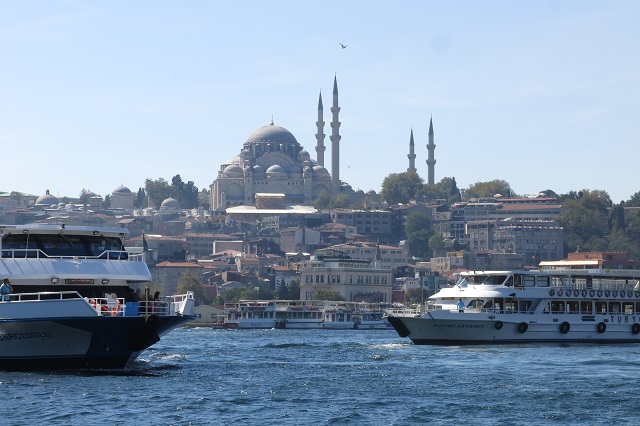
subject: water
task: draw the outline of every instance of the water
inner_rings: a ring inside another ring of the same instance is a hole
[[[95,425],[127,424],[182,425],[225,424],[262,425],[350,424],[357,425],[421,425],[430,422],[440,425],[506,425],[569,424],[612,425],[637,424],[640,416],[640,380],[640,345],[526,345],[465,347],[415,346],[392,331],[266,330],[217,330],[205,328],[177,329],[147,352],[125,371],[76,371],[66,372],[0,373],[0,392],[5,409],[0,424],[52,424]]]

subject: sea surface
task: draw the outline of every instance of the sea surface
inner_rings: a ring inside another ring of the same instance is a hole
[[[547,424],[616,425],[637,425],[640,421],[640,345],[595,345],[591,344],[484,346],[416,346],[392,331],[336,330],[226,330],[206,328],[181,328],[166,336],[126,370],[45,372],[0,372],[0,392],[4,409],[0,419],[1,425],[130,425],[310,425],[425,425],[543,425]]]

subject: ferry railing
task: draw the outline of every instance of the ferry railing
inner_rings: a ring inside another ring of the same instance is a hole
[[[111,298],[90,298],[86,297],[84,298],[87,302],[99,315],[106,316],[126,316],[125,307],[125,298],[119,298],[115,299]]]
[[[1,254],[2,258],[17,259],[75,259],[83,260],[96,259],[118,260],[127,261],[140,262],[144,261],[144,254],[138,252],[115,250],[106,250],[97,255],[60,255],[48,254],[39,249],[2,249]]]
[[[78,292],[74,291],[63,291],[59,292],[49,292],[27,293],[18,293],[5,295],[9,301],[14,302],[34,302],[32,301],[56,300],[82,299],[82,296]]]

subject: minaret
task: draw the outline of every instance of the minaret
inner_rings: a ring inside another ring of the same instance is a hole
[[[417,170],[415,166],[415,160],[416,156],[414,152],[414,138],[412,128],[411,130],[409,148],[410,148],[410,152],[408,155],[409,162],[409,166],[408,171],[413,171],[415,172]]]
[[[326,149],[324,145],[325,134],[324,134],[323,130],[325,122],[323,120],[323,108],[321,92],[319,96],[318,109],[318,121],[316,122],[317,128],[317,132],[316,136],[317,144],[315,148],[317,155],[317,161],[319,165],[324,166],[324,153]]]
[[[434,168],[436,161],[434,158],[434,153],[436,146],[434,143],[434,135],[432,122],[432,118],[430,118],[430,123],[427,148],[428,152],[428,158],[426,162],[428,166],[428,184],[433,186],[434,182]]]
[[[340,189],[339,164],[339,144],[341,137],[339,134],[339,128],[341,124],[339,121],[338,117],[340,109],[338,105],[338,96],[337,79],[334,75],[333,98],[333,105],[331,108],[332,116],[332,120],[331,124],[332,132],[330,139],[332,143],[332,170],[331,174],[332,184],[332,191],[333,195],[337,195]]]

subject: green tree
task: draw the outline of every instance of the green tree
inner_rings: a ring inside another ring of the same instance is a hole
[[[635,193],[629,198],[629,200],[625,202],[625,206],[628,207],[640,207],[640,191]]]
[[[424,259],[430,258],[432,253],[429,247],[429,240],[433,232],[429,229],[424,229],[412,233],[407,235],[406,246],[409,254],[417,258]]]
[[[331,197],[330,195],[327,191],[323,190],[318,195],[313,205],[317,210],[325,210],[329,208],[331,201]]]
[[[464,200],[468,200],[476,198],[489,198],[499,194],[504,197],[513,197],[512,190],[508,182],[498,179],[487,182],[478,182],[470,186],[463,192],[462,197]]]
[[[313,298],[312,296],[312,300],[320,301],[324,300],[325,301],[344,301],[344,297],[339,293],[334,291],[326,290],[320,290],[315,292]]]
[[[146,179],[145,182],[145,191],[147,195],[148,206],[158,208],[164,200],[172,196],[172,189],[168,182],[162,178],[156,180]]]
[[[565,252],[570,252],[578,250],[585,251],[600,251],[607,246],[605,238],[609,231],[608,220],[609,214],[608,210],[611,205],[611,200],[606,192],[597,190],[584,190],[567,198],[562,204],[563,211],[560,216],[560,222],[564,229]]]
[[[198,195],[198,205],[203,208],[208,209],[210,206],[210,192],[206,188],[202,188],[204,189],[201,189]]]
[[[330,204],[330,208],[348,208],[352,205],[351,204],[348,194],[342,193],[331,199]]]
[[[185,272],[181,274],[179,279],[177,283],[177,294],[185,294],[189,291],[192,291],[194,294],[194,299],[196,304],[210,303],[212,300],[205,300],[205,296],[204,287],[197,276],[191,272]]]
[[[381,199],[390,204],[404,204],[415,198],[418,193],[424,185],[423,179],[414,171],[409,171],[401,173],[394,173],[389,175],[383,180],[382,187],[380,194]]]
[[[433,233],[428,241],[428,245],[434,256],[438,257],[439,256],[443,256],[447,247],[447,246],[441,233]]]
[[[300,300],[300,280],[293,280],[288,284],[284,282],[280,284],[276,290],[276,297],[281,300]]]
[[[430,230],[431,228],[431,221],[430,217],[426,214],[421,212],[413,212],[408,215],[405,226],[405,232],[407,236],[411,234],[425,229]]]
[[[134,207],[140,208],[143,207],[144,199],[145,201],[146,195],[144,190],[141,186],[137,192],[136,197],[134,201]]]

